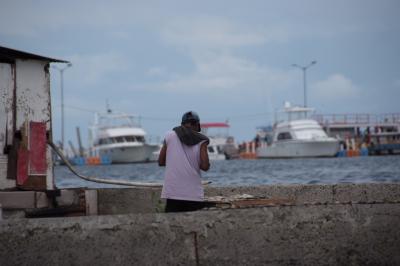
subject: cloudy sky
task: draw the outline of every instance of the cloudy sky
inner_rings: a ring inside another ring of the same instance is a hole
[[[36,1],[2,0],[0,6],[0,45],[69,61],[74,65],[64,72],[66,119],[66,139],[75,141],[75,127],[79,126],[84,134],[92,120],[94,111],[104,111],[107,100],[113,110],[137,114],[142,117],[142,124],[151,136],[161,136],[178,123],[183,112],[193,109],[199,113],[203,122],[215,122],[228,120],[231,125],[230,133],[239,141],[248,140],[254,137],[257,127],[271,123],[275,109],[281,107],[284,101],[303,105],[303,86],[302,71],[291,64],[307,65],[314,60],[318,62],[307,70],[308,94],[307,102],[321,114],[340,113],[387,113],[400,112],[400,0],[368,0],[236,1],[232,0],[174,1],[60,1],[40,0]],[[60,140],[60,73],[52,68],[51,85],[53,104],[54,137]]]

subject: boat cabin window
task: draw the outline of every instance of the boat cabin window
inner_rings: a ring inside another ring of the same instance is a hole
[[[288,132],[283,132],[279,133],[279,134],[277,138],[277,140],[288,140],[292,139],[292,137],[290,133]]]
[[[208,152],[214,153],[212,152],[214,152],[214,148],[212,146],[208,146]]]
[[[116,138],[116,142],[120,143],[125,142],[124,137],[116,137],[115,140]]]
[[[142,136],[136,136],[135,138],[137,142],[141,142],[144,143],[145,141],[144,137]]]
[[[109,144],[113,142],[112,139],[108,138],[102,138],[101,140],[100,138],[98,144],[100,145]]]
[[[99,140],[98,144],[102,145],[107,144],[117,143],[134,142],[140,142],[144,143],[145,141],[144,137],[142,136],[119,136],[117,137],[109,138],[105,138],[99,139]]]
[[[143,136],[126,136],[122,137],[124,138],[126,142],[143,142],[145,141]]]
[[[134,136],[125,136],[126,141],[129,142],[134,142],[135,141]]]

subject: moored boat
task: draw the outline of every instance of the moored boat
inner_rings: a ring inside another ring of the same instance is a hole
[[[114,113],[110,110],[107,111],[109,112],[101,114],[96,112],[94,123],[91,129],[92,142],[91,149],[91,153],[96,156],[107,156],[111,158],[112,163],[126,163],[147,162],[153,160],[154,156],[153,153],[159,149],[159,145],[148,143],[146,139],[147,134],[140,124],[137,117],[133,115],[122,113]]]
[[[259,146],[256,151],[258,158],[290,158],[313,157],[334,157],[339,150],[339,142],[336,138],[328,137],[327,135],[318,122],[308,117],[308,114],[314,111],[314,108],[297,107],[293,107],[288,103],[286,103],[282,113],[284,114],[285,119],[275,123],[271,131],[265,133],[264,140],[260,142]]]

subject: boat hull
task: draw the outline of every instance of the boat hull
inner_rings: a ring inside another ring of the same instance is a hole
[[[97,150],[100,156],[104,155],[110,157],[113,164],[116,163],[131,163],[148,162],[154,160],[154,153],[159,149],[158,145],[145,144],[141,145],[124,147],[99,147]]]
[[[216,160],[226,160],[226,156],[224,154],[216,153],[208,153],[209,160],[215,161]]]
[[[339,143],[337,140],[321,141],[313,141],[315,140],[306,141],[302,140],[302,141],[293,140],[291,141],[286,141],[275,143],[270,146],[262,147],[257,149],[257,158],[296,158],[319,157],[334,157],[339,150]]]

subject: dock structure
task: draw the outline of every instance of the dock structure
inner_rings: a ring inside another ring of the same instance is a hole
[[[206,188],[207,199],[219,201],[219,206],[201,211],[180,213],[162,213],[163,204],[160,200],[160,189],[154,188],[101,189],[81,191],[75,190],[62,191],[60,204],[79,204],[79,193],[92,193],[84,199],[92,202],[91,216],[29,219],[14,214],[4,218],[0,223],[0,265],[85,265],[89,264],[102,265],[400,265],[400,232],[398,228],[400,221],[400,184],[341,184],[336,185],[303,185]]]
[[[54,190],[54,185],[52,155],[47,143],[52,140],[52,126],[49,63],[69,63],[66,61],[47,57],[0,46],[0,163],[0,189],[14,189],[18,188],[28,190]]]
[[[374,114],[365,114],[355,113],[353,114],[325,114],[315,115],[314,117],[323,127],[327,133],[331,136],[336,137],[338,136],[344,138],[349,137],[356,137],[361,134],[360,130],[370,128],[371,132],[372,133],[379,130],[384,131],[395,129],[396,131],[400,132],[400,113]]]
[[[350,154],[364,150],[370,155],[395,154],[400,154],[400,113],[389,113],[385,114],[333,114],[315,115],[314,117],[322,126],[329,136],[339,139],[342,143],[342,149],[339,155],[346,151],[350,152]]]

